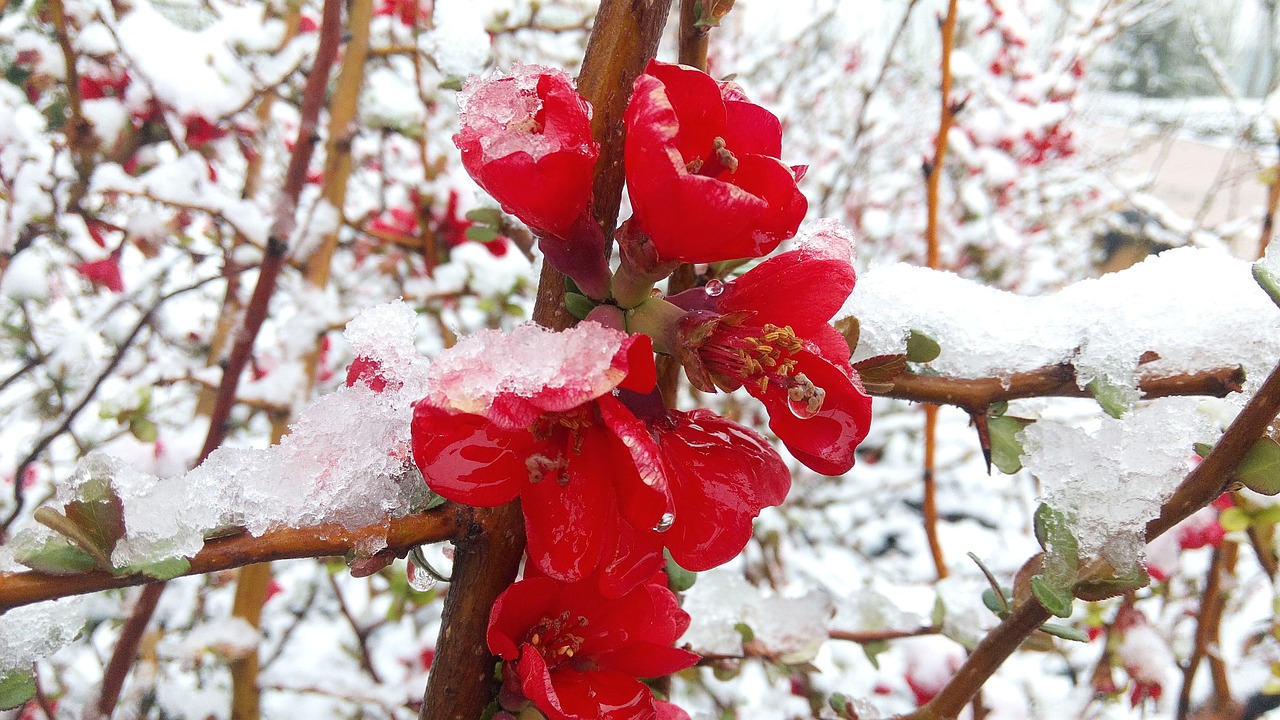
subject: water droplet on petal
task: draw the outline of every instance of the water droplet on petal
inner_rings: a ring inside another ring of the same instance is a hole
[[[437,582],[436,578],[425,570],[420,569],[414,561],[410,560],[407,569],[407,579],[411,588],[419,592],[426,592],[431,590],[436,586]]]
[[[724,284],[721,280],[712,279],[707,281],[704,287],[704,292],[711,297],[716,297],[722,294],[724,290]]]
[[[793,415],[802,420],[813,418],[819,413],[824,403],[826,392],[823,388],[818,387],[809,380],[804,373],[797,373],[793,379],[795,384],[787,389],[787,404]]]
[[[796,400],[788,399],[788,406],[793,415],[802,420],[811,419],[817,415],[817,411],[812,409],[810,403],[803,400]]]
[[[674,522],[675,518],[673,513],[668,512],[663,514],[653,529],[657,532],[665,532],[671,528]]]

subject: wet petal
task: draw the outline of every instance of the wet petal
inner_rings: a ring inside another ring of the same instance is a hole
[[[694,571],[706,570],[728,561],[742,551],[752,534],[752,522],[763,507],[780,504],[785,498],[791,483],[790,473],[779,455],[757,433],[706,410],[697,410],[691,413],[676,413],[676,427],[661,434],[661,449],[671,477],[676,506],[675,520],[664,540],[673,557],[682,567]]]
[[[475,506],[487,507],[505,504],[516,497],[529,476],[524,459],[534,451],[532,436],[525,430],[506,430],[477,415],[457,414],[436,408],[425,402],[418,402],[411,425],[413,456],[429,487],[435,492],[453,501]]]

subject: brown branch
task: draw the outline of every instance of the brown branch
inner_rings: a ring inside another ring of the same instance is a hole
[[[280,560],[314,557],[344,556],[370,535],[386,533],[387,544],[378,556],[402,556],[410,549],[419,545],[447,540],[459,531],[458,521],[449,504],[438,509],[391,520],[384,524],[353,530],[331,523],[302,528],[277,528],[256,537],[245,534],[208,540],[200,551],[190,561],[190,566],[185,575],[198,575]],[[100,570],[64,576],[28,571],[15,573],[0,572],[0,611],[51,599],[157,582],[152,578],[141,574],[117,576]]]
[[[1183,668],[1183,679],[1178,701],[1176,718],[1183,720],[1190,715],[1192,685],[1202,660],[1208,659],[1214,689],[1212,702],[1215,710],[1224,710],[1233,707],[1226,665],[1218,649],[1221,622],[1226,603],[1225,576],[1233,573],[1239,546],[1232,542],[1225,542],[1214,550],[1211,565],[1207,572],[1199,610],[1196,617],[1196,630],[1193,651]]]
[[[938,521],[938,513],[936,495],[936,457],[938,404],[927,404],[923,406],[925,412],[924,435],[923,484],[922,512],[926,537],[938,580],[944,579],[949,575],[937,529]]]
[[[461,532],[456,541],[453,581],[446,596],[436,656],[424,696],[421,720],[475,720],[495,694],[494,660],[485,643],[489,611],[495,599],[515,578],[525,541],[523,521],[518,501],[499,507],[462,510]],[[590,39],[577,85],[581,94],[593,105],[593,134],[602,147],[594,181],[593,213],[609,237],[616,222],[624,180],[622,161],[624,128],[621,122],[632,84],[655,53],[672,0],[658,0],[640,5],[629,0],[606,0],[601,5]],[[535,322],[554,329],[564,329],[574,322],[564,307],[564,278],[547,265],[543,268],[534,313]]]
[[[232,681],[231,720],[255,720],[260,717],[260,694],[257,681],[260,667],[259,653],[255,650],[230,661],[229,666]],[[232,615],[240,618],[256,629],[260,625],[262,610],[268,596],[272,574],[269,562],[243,567],[238,573]]]
[[[1146,541],[1150,542],[1218,497],[1230,483],[1235,469],[1254,441],[1261,436],[1280,411],[1280,365],[1277,365],[1220,438],[1213,451],[1192,470],[1162,507],[1160,515],[1146,525]],[[902,717],[912,720],[937,720],[956,717],[986,681],[1024,640],[1051,616],[1037,601],[1027,600],[986,636],[940,693],[921,709]],[[1090,563],[1080,574],[1085,577],[1098,570],[1097,563]]]
[[[949,0],[947,13],[941,24],[942,43],[940,92],[941,102],[939,127],[934,146],[934,156],[928,168],[927,181],[927,223],[926,230],[927,252],[927,267],[937,268],[939,259],[938,217],[940,206],[939,194],[941,174],[948,148],[949,131],[953,125],[955,112],[951,99],[952,80],[951,63],[957,19],[957,0]]]
[[[702,0],[680,0],[679,37],[678,62],[706,72],[709,41],[709,28],[698,24],[698,10],[707,4]]]
[[[1007,378],[954,378],[905,372],[895,378],[890,390],[871,394],[925,403],[953,405],[972,412],[984,412],[990,405],[1003,401],[1035,397],[1091,397],[1090,392],[1077,386],[1075,369],[1071,365],[1064,363],[1012,375]],[[1147,376],[1139,379],[1139,389],[1145,399],[1173,396],[1205,396],[1222,397],[1240,390],[1244,379],[1244,369],[1237,367],[1166,376]]]
[[[362,626],[350,609],[334,576],[327,575],[328,581],[338,603],[340,611],[351,629],[356,640],[359,654],[359,661],[362,668],[369,676],[375,685],[383,683],[380,676],[374,667],[367,640],[371,632],[377,625],[370,627]]]
[[[48,5],[56,39],[62,53],[66,75],[65,89],[68,103],[68,116],[64,129],[77,178],[69,195],[68,201],[71,208],[77,211],[88,187],[89,180],[93,173],[93,156],[96,143],[92,123],[84,116],[79,88],[78,57],[72,45],[63,0],[50,0]]]

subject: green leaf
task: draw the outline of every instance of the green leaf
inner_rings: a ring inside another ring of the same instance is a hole
[[[861,644],[865,656],[875,669],[879,670],[880,666],[878,660],[878,656],[890,649],[890,644],[884,640],[877,640]]]
[[[88,571],[97,568],[98,564],[92,556],[69,542],[65,537],[57,536],[42,544],[15,549],[14,558],[17,562],[36,571],[57,575],[69,575]]]
[[[741,622],[734,624],[734,630],[740,634],[744,645],[753,641],[755,637],[754,632],[750,626],[746,623]]]
[[[1255,280],[1258,284],[1277,305],[1280,305],[1280,277],[1278,277],[1265,266],[1264,261],[1260,260],[1252,264],[1252,273]]]
[[[906,354],[907,360],[914,363],[929,363],[940,355],[941,349],[938,343],[930,337],[912,329],[907,341]]]
[[[130,432],[135,438],[142,442],[147,443],[155,442],[158,437],[158,428],[155,422],[146,417],[140,416],[135,416],[130,422],[129,426]]]
[[[1104,563],[1104,571],[1112,574],[1108,577],[1089,578],[1077,583],[1073,590],[1075,596],[1087,601],[1095,602],[1119,596],[1129,591],[1148,586],[1151,579],[1147,572],[1140,568],[1123,575],[1114,575],[1114,568],[1108,563]]]
[[[987,414],[991,417],[998,417],[1002,416],[1007,412],[1009,404],[1008,401],[1001,400],[991,404],[988,408]]]
[[[464,78],[457,76],[451,76],[440,83],[439,87],[442,89],[446,89],[458,91],[462,89],[464,82]]]
[[[485,225],[476,224],[465,229],[464,234],[467,239],[479,242],[489,242],[497,238],[499,234],[495,228]]]
[[[906,369],[906,356],[901,354],[882,355],[864,359],[853,365],[865,389],[869,392],[887,393],[893,388],[895,379]]]
[[[1253,443],[1243,457],[1235,472],[1235,478],[1253,491],[1270,496],[1280,493],[1280,444],[1268,437],[1261,437]]]
[[[1088,384],[1088,389],[1104,411],[1113,418],[1119,418],[1131,409],[1131,403],[1123,389],[1100,378],[1097,378]]]
[[[80,527],[78,523],[72,520],[50,507],[41,507],[34,512],[33,516],[36,521],[62,535],[77,547],[89,555],[94,559],[96,567],[105,570],[111,570],[110,550],[105,551],[100,545],[95,534]]]
[[[1075,628],[1051,623],[1046,623],[1040,627],[1041,631],[1063,639],[1085,643],[1089,643],[1089,638],[1087,634]]]
[[[161,581],[167,581],[185,574],[190,568],[190,561],[184,557],[175,557],[140,566],[132,566],[118,570],[116,574],[120,576],[141,573]]]
[[[1207,458],[1214,448],[1214,445],[1206,443],[1198,443],[1193,444],[1194,451],[1202,458]]]
[[[565,297],[566,307],[570,313],[580,320],[584,319],[597,305],[584,295],[576,293],[567,293]]]
[[[1248,513],[1240,507],[1231,507],[1221,512],[1219,516],[1219,522],[1225,531],[1232,532],[1247,530],[1251,523],[1251,519]]]
[[[1052,614],[1062,619],[1071,616],[1074,597],[1071,592],[1060,587],[1056,587],[1042,575],[1036,575],[1031,580],[1031,588],[1034,595],[1045,608]]]
[[[434,509],[444,504],[447,500],[445,497],[431,492],[431,496],[424,508],[424,511]]]
[[[36,688],[33,676],[29,673],[17,672],[0,678],[0,709],[7,710],[18,708],[34,697]]]
[[[843,715],[849,707],[849,702],[846,696],[838,692],[832,694],[829,699],[829,706],[836,712]],[[873,660],[873,664],[878,668],[878,665]]]
[[[504,214],[498,208],[476,208],[469,211],[465,214],[466,219],[476,223],[497,228],[503,224]]]
[[[1003,473],[1012,475],[1022,469],[1021,457],[1024,449],[1018,435],[1033,421],[1002,415],[988,418],[988,428],[991,445],[991,462]]]
[[[668,550],[664,550],[664,554],[666,558],[666,571],[668,578],[668,584],[673,591],[680,592],[686,591],[693,587],[697,579],[697,573],[689,571],[680,566],[672,557]]]
[[[1036,539],[1045,551],[1044,576],[1053,582],[1058,588],[1067,591],[1074,585],[1080,564],[1078,543],[1071,529],[1066,515],[1041,502],[1034,515],[1034,528]]]
[[[999,596],[991,587],[985,588],[981,596],[984,605],[994,614],[1002,618],[1008,613],[1007,604],[1007,600]]]

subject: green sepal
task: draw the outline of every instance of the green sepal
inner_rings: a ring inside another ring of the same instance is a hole
[[[753,630],[746,622],[739,622],[734,625],[733,628],[741,637],[744,645],[751,642],[756,638]]]
[[[988,430],[991,446],[991,460],[993,465],[1003,473],[1013,475],[1023,468],[1021,459],[1024,449],[1018,435],[1033,421],[1020,418],[999,415],[988,419]]]
[[[908,338],[905,353],[908,361],[915,363],[927,363],[937,358],[941,352],[940,346],[933,338],[912,329]]]
[[[570,292],[566,293],[565,300],[566,308],[576,319],[583,320],[597,305],[585,295]]]
[[[36,688],[34,678],[29,672],[15,672],[0,679],[0,710],[9,710],[17,708],[23,705],[35,696]]]
[[[1269,437],[1264,436],[1255,441],[1246,452],[1236,469],[1234,478],[1250,489],[1264,495],[1272,496],[1280,493],[1280,444]]]
[[[678,592],[683,592],[688,590],[693,587],[697,579],[697,573],[685,569],[678,564],[672,557],[669,550],[664,549],[664,554],[666,558],[666,571],[668,578],[668,584],[671,590]]]

